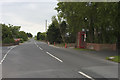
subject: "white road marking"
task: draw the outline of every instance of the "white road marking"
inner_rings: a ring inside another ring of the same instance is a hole
[[[34,41],[35,46],[36,44],[36,42]]]
[[[5,54],[3,58],[0,62],[0,64],[2,64],[9,52],[14,48],[18,46],[18,45],[15,46],[9,49],[7,53]]]
[[[40,50],[44,50],[40,47],[39,48]]]
[[[39,47],[35,41],[34,42],[37,47]]]
[[[35,46],[38,47],[38,45]]]
[[[78,73],[92,80],[96,80],[86,74],[80,71],[78,71]]]
[[[62,60],[56,57],[48,52],[46,52],[46,53],[57,60],[61,62],[64,62]]]

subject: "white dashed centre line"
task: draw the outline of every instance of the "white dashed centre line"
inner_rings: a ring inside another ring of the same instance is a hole
[[[64,62],[62,60],[56,57],[48,52],[46,52],[46,53],[57,60],[61,62]]]
[[[37,47],[40,47],[35,43],[37,42],[34,42]]]
[[[40,47],[38,45],[35,46]]]
[[[39,48],[40,50],[44,50],[40,47]]]
[[[96,80],[86,74],[80,71],[78,71],[78,73],[92,80]]]

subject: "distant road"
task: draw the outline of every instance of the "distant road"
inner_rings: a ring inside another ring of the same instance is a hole
[[[30,39],[30,40],[20,45],[9,48],[5,51],[3,47],[2,67],[3,73],[3,78],[90,78],[88,79],[93,80],[96,78],[117,78],[118,76],[118,64],[113,62],[108,61],[94,57],[95,56],[90,56],[86,54],[82,54],[79,52],[72,49],[57,48],[50,46],[43,42],[39,42],[34,40],[35,39]]]

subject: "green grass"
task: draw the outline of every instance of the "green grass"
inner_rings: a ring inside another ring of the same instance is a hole
[[[87,51],[96,51],[92,49],[88,49],[78,48],[73,48],[76,50]]]
[[[113,59],[109,59],[109,57],[106,57],[107,60],[109,60],[120,63],[120,56],[110,56],[112,57],[116,57]]]

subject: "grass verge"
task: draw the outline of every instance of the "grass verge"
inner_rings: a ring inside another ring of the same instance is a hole
[[[87,51],[96,51],[92,49],[88,49],[78,48],[73,48],[76,50]]]
[[[111,57],[106,57],[106,59],[112,61],[120,63],[120,56],[110,56],[115,58],[111,59],[109,58]]]

